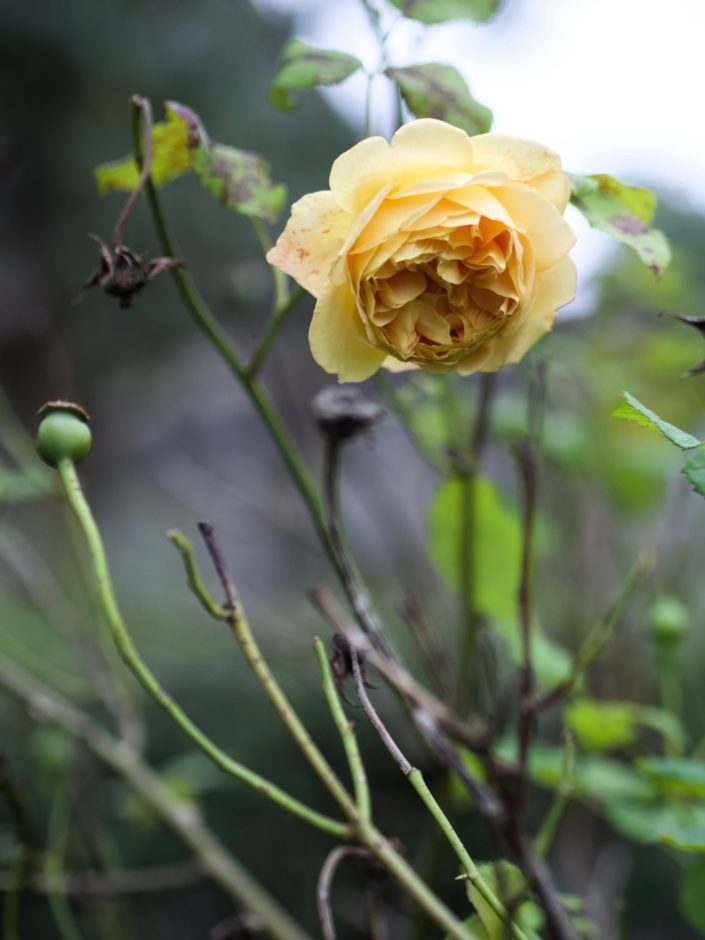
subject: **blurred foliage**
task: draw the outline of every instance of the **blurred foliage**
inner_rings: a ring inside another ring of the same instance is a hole
[[[11,398],[0,414],[0,650],[103,718],[105,709],[85,680],[77,619],[94,632],[95,600],[81,576],[72,533],[53,497],[55,481],[36,460],[26,431],[40,402],[58,395],[85,400],[95,417],[96,453],[86,470],[126,609],[140,646],[166,686],[222,745],[317,805],[321,789],[272,717],[224,634],[203,623],[161,534],[172,523],[190,527],[202,514],[218,518],[243,593],[274,667],[333,763],[342,765],[334,730],[322,705],[308,639],[319,625],[301,590],[330,576],[292,491],[230,379],[190,330],[168,281],[153,283],[134,311],[123,312],[100,294],[71,305],[94,260],[87,231],[109,232],[123,197],[96,198],[91,167],[130,148],[127,101],[136,90],[156,101],[187,100],[219,138],[270,160],[274,178],[288,181],[291,198],[323,187],[331,162],[354,138],[316,94],[303,96],[296,119],[275,112],[266,101],[271,84],[287,93],[343,78],[353,62],[330,73],[284,72],[294,58],[276,64],[291,25],[284,18],[257,14],[244,0],[75,2],[61,6],[0,6],[0,153],[6,172],[0,185],[0,267],[5,291],[0,336],[0,382]],[[702,863],[693,854],[705,851],[702,670],[705,637],[691,630],[676,652],[686,710],[676,717],[663,707],[647,612],[654,596],[664,592],[686,605],[695,624],[705,615],[700,558],[705,548],[700,501],[680,474],[681,455],[655,434],[612,417],[622,390],[701,438],[705,435],[705,378],[684,375],[700,358],[696,334],[661,311],[698,314],[705,280],[700,254],[705,222],[698,214],[666,208],[665,199],[656,221],[672,242],[673,260],[658,282],[630,251],[616,254],[595,283],[595,306],[589,318],[560,314],[558,328],[530,357],[549,362],[541,444],[536,657],[545,687],[565,678],[573,651],[615,595],[639,550],[655,545],[660,559],[651,582],[634,603],[576,699],[545,723],[554,740],[564,724],[576,733],[579,751],[571,778],[576,800],[554,854],[566,888],[580,890],[604,852],[626,846],[630,936],[661,940],[664,915],[673,940],[704,934]],[[447,471],[476,409],[476,382],[420,376],[387,379],[395,410],[409,418],[412,446],[390,420],[370,451],[357,446],[348,463],[350,536],[400,647],[411,647],[397,610],[416,593],[445,653],[455,648],[459,480],[439,482],[438,469]],[[181,852],[122,783],[91,762],[59,732],[34,725],[18,708],[3,706],[0,734],[27,795],[34,831],[42,842],[53,792],[69,779],[75,786],[76,829],[67,848],[74,866],[136,867],[172,862]],[[315,926],[315,883],[328,842],[229,782],[190,750],[166,717],[147,704],[148,756],[182,798],[196,805],[256,875],[271,883],[271,855],[277,853],[277,895],[306,925]],[[491,414],[491,442],[477,487],[478,606],[502,640],[487,643],[501,683],[519,650],[514,613],[519,545],[514,447],[526,435],[525,369],[504,372]],[[270,288],[265,264],[247,224],[203,197],[193,178],[170,186],[164,199],[187,261],[230,331],[246,349],[261,334]],[[188,890],[126,901],[108,910],[80,914],[86,937],[143,936],[173,940],[203,936],[231,912],[217,890],[205,882]],[[302,303],[264,377],[309,459],[321,456],[305,403],[324,380],[310,363],[305,344],[308,311]],[[362,728],[379,816],[417,861],[425,850],[417,806],[377,741]],[[490,16],[497,5],[489,0],[400,1],[394,5],[423,22]],[[531,777],[549,795],[566,784],[564,749],[544,743],[531,756]],[[359,937],[359,877],[353,872],[340,880],[341,937]],[[454,820],[463,836],[491,855],[467,799],[454,801]],[[47,903],[36,897],[27,903],[29,936],[49,936]],[[157,242],[144,210],[130,221],[130,241],[153,251]],[[0,855],[9,864],[14,846],[11,829],[0,817]],[[16,566],[20,530],[39,556]],[[451,898],[455,863],[445,860],[437,879]],[[700,453],[685,476],[702,493]],[[411,109],[435,108],[413,88]],[[425,558],[425,531],[442,579]],[[679,918],[673,872],[682,877]],[[651,206],[626,206],[641,221]],[[395,888],[381,886],[393,905],[401,903]]]

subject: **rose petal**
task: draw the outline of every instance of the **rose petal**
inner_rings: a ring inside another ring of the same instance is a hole
[[[351,216],[337,205],[330,191],[320,191],[305,196],[292,206],[291,217],[276,244],[267,254],[267,261],[290,275],[315,297],[319,297],[327,285],[331,267],[343,243],[351,224]]]
[[[553,204],[562,214],[569,200],[569,186],[568,179],[562,171],[560,158],[554,151],[537,143],[520,138],[497,134],[484,134],[472,138],[475,170],[504,170],[510,178],[532,188]]]
[[[421,119],[402,126],[396,133],[389,145],[382,137],[373,137],[362,141],[343,154],[334,162],[330,176],[330,187],[339,205],[350,212],[356,212],[366,205],[385,184],[391,184],[393,190],[416,183],[438,178],[450,172],[471,172],[473,168],[473,151],[470,139],[465,132],[444,122],[432,119]]]
[[[354,298],[347,285],[330,284],[322,293],[315,307],[309,331],[309,341],[312,354],[317,363],[327,372],[338,375],[339,381],[362,381],[375,373],[386,357],[386,352],[375,348],[369,344]]]
[[[524,232],[534,252],[536,271],[542,271],[552,267],[565,256],[575,243],[575,234],[552,203],[531,190],[514,185],[501,187],[495,190],[495,194],[506,208],[513,221],[515,228]]]

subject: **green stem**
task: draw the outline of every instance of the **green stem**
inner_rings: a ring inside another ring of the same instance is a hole
[[[193,805],[183,802],[141,758],[136,751],[107,732],[89,717],[60,696],[22,671],[13,663],[0,656],[0,685],[24,705],[32,719],[56,725],[81,742],[90,752],[127,782],[155,813],[191,851],[206,874],[218,884],[238,907],[243,906],[255,916],[266,932],[278,940],[312,940],[249,874],[204,824],[198,811]]]
[[[659,674],[661,703],[664,710],[668,711],[677,719],[681,718],[683,701],[680,665],[678,659],[679,645],[662,644],[658,651]],[[680,756],[680,750],[670,736],[664,736],[664,748],[667,756]]]
[[[314,640],[314,647],[321,673],[324,693],[331,713],[341,738],[348,762],[353,782],[357,807],[361,818],[369,821],[371,814],[370,795],[366,773],[359,749],[354,729],[354,723],[348,720],[342,707],[339,696],[336,690],[325,646],[317,636]]]
[[[345,788],[313,740],[284,693],[270,669],[254,637],[242,604],[236,600],[229,620],[233,634],[248,664],[258,680],[284,724],[316,774],[349,818],[356,819],[357,809]],[[339,836],[344,838],[346,834],[344,827],[339,823]]]
[[[268,780],[231,758],[203,733],[161,686],[136,649],[117,605],[101,535],[83,492],[75,467],[71,461],[65,459],[59,462],[58,470],[70,504],[83,532],[89,548],[101,605],[115,645],[123,659],[141,684],[201,750],[223,771],[247,784],[283,808],[321,830],[338,838],[344,837],[347,831],[344,825],[311,809]]]
[[[246,366],[242,363],[229,338],[200,294],[190,274],[181,267],[173,267],[170,272],[186,308],[198,327],[220,354],[233,374],[241,384],[267,429],[307,507],[319,538],[335,570],[340,574],[338,562],[327,532],[326,523],[321,501],[311,475],[300,458],[293,443],[272,408],[264,392],[249,375]],[[166,223],[157,191],[150,177],[145,188],[152,215],[163,252],[169,257],[179,257],[179,252]],[[138,166],[142,166],[141,108],[133,103],[133,135],[135,155]]]
[[[534,850],[539,858],[545,859],[549,852],[569,802],[575,790],[574,780],[575,750],[574,738],[570,733],[566,733],[563,765],[560,784],[553,799],[539,831],[534,840]]]
[[[298,286],[286,299],[282,306],[276,308],[247,368],[247,374],[249,381],[253,380],[258,373],[267,357],[272,344],[291,311],[306,292],[304,288]]]
[[[519,926],[514,922],[510,914],[484,879],[452,825],[426,784],[421,772],[418,768],[414,768],[407,774],[407,778],[438,825],[456,854],[468,879],[491,909],[504,924],[516,940],[527,940],[526,936]]]

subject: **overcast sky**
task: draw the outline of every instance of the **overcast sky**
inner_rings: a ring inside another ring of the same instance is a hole
[[[705,210],[705,128],[703,100],[705,89],[705,0],[509,0],[502,10],[489,24],[477,25],[458,21],[429,28],[403,19],[394,26],[389,43],[390,60],[396,65],[438,61],[455,65],[464,75],[474,96],[494,111],[494,130],[533,138],[559,151],[566,169],[578,173],[609,172],[628,182],[656,184],[668,200]],[[312,43],[355,53],[372,69],[379,63],[377,45],[360,0],[256,0],[261,8],[293,11],[296,35]],[[585,305],[589,276],[612,249],[609,237],[589,230],[576,213],[569,217],[580,239],[574,252],[581,276]],[[358,75],[325,94],[358,131],[362,131],[365,79]],[[373,132],[390,135],[389,99],[383,78],[378,80]],[[376,4],[386,8],[390,23],[396,13],[380,0]]]

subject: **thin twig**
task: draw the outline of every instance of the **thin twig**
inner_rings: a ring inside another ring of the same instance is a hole
[[[353,783],[358,811],[363,819],[370,820],[371,813],[369,788],[366,773],[357,742],[353,722],[348,720],[343,710],[334,682],[325,646],[317,636],[314,640],[314,649],[316,653],[322,678],[324,693],[330,710],[341,738],[346,755]]]
[[[142,116],[143,140],[143,153],[141,170],[138,182],[135,188],[130,194],[115,224],[113,240],[116,250],[123,245],[123,229],[150,175],[153,155],[152,113],[150,100],[134,94],[131,99],[131,103],[141,110]]]
[[[610,638],[615,628],[634,592],[643,582],[653,569],[656,559],[652,552],[641,552],[628,575],[617,597],[606,613],[591,629],[582,642],[575,656],[569,676],[564,680],[537,697],[534,707],[537,712],[545,710],[569,697],[578,685],[591,665]]]
[[[370,853],[365,849],[348,846],[339,846],[331,851],[327,857],[321,869],[317,885],[317,906],[323,934],[324,940],[337,940],[330,903],[330,897],[332,882],[338,866],[345,857],[370,857]]]
[[[216,536],[214,528],[210,523],[199,522],[198,527],[206,545],[226,597],[226,608],[229,614],[228,620],[235,638],[248,664],[294,740],[319,778],[349,819],[355,819],[357,810],[354,802],[294,710],[270,669],[254,637],[245,611],[237,596],[237,591]],[[339,834],[345,836],[346,832],[342,824],[338,824]]]
[[[276,305],[269,322],[256,349],[246,369],[247,379],[251,381],[256,378],[266,359],[272,344],[285,322],[289,314],[306,293],[305,288],[297,287],[277,305]]]

